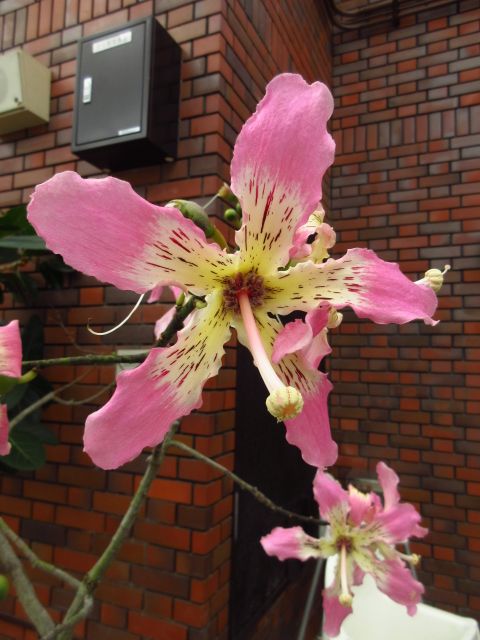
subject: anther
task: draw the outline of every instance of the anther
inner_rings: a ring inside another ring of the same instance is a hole
[[[299,391],[292,387],[286,387],[284,386],[277,389],[267,397],[266,402],[267,409],[272,416],[276,418],[279,422],[293,419],[302,411],[304,403],[303,399]]]
[[[427,270],[423,278],[415,283],[419,283],[424,284],[430,287],[435,292],[439,291],[443,284],[445,274],[451,269],[451,265],[445,265],[443,272],[436,268]]]

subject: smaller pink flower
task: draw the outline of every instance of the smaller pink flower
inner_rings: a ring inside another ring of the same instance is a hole
[[[276,556],[281,560],[292,558],[305,560],[311,557],[324,558],[338,554],[336,573],[333,582],[323,593],[324,630],[331,637],[337,636],[344,619],[352,612],[352,586],[361,584],[366,573],[370,574],[375,580],[378,588],[396,602],[405,605],[409,615],[414,615],[425,588],[412,575],[405,563],[416,564],[419,559],[416,555],[406,555],[396,550],[394,545],[407,541],[411,536],[424,537],[428,531],[419,525],[420,516],[412,505],[400,502],[397,487],[399,480],[395,472],[382,462],[377,464],[377,473],[384,497],[384,505],[375,493],[364,494],[350,486],[347,492],[330,474],[319,471],[314,479],[314,495],[319,507],[321,517],[330,523],[328,535],[320,539],[311,538],[300,527],[286,528],[277,528],[260,540],[267,554]]]
[[[0,377],[11,378],[19,378],[21,374],[22,350],[21,340],[18,320],[13,320],[7,325],[0,327]],[[0,456],[5,456],[9,454],[11,446],[8,440],[9,430],[9,424],[6,405],[0,403]]]

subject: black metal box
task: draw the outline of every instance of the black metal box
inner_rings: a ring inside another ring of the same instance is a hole
[[[153,17],[127,23],[121,27],[83,38],[79,43],[78,67],[76,87],[72,151],[80,157],[99,167],[118,170],[155,164],[175,158],[177,145],[181,60],[181,48]]]

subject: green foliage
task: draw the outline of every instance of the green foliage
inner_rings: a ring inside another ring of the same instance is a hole
[[[3,286],[0,290],[0,304],[3,300],[3,289],[12,293],[16,300],[26,305],[34,305],[38,292],[37,281],[29,274],[21,270],[22,266],[33,259],[36,261],[37,270],[41,273],[47,286],[58,288],[62,287],[63,274],[73,270],[63,262],[60,256],[54,255],[47,249],[43,240],[35,234],[35,229],[28,223],[26,205],[21,205],[0,213],[0,282]]]
[[[9,438],[11,445],[11,450],[8,455],[0,458],[1,465],[5,470],[14,471],[25,471],[37,469],[45,463],[45,444],[57,444],[56,438],[48,428],[41,423],[41,406],[39,408],[31,412],[11,428]],[[38,374],[34,379],[27,384],[16,384],[1,400],[7,404],[10,422],[14,421],[16,416],[39,400],[51,391],[51,387],[47,380]],[[33,315],[22,334],[23,355],[24,359],[39,359],[43,357],[43,325],[39,317]]]

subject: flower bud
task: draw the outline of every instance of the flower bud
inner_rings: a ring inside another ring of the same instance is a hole
[[[211,222],[208,215],[202,207],[194,201],[190,201],[178,199],[175,199],[167,203],[166,207],[176,208],[181,212],[183,216],[193,221],[199,228],[203,230],[207,238],[211,238],[215,233],[215,227]]]
[[[223,184],[218,191],[217,196],[226,202],[232,207],[235,208],[238,203],[238,199],[231,190],[228,184],[224,183]]]

